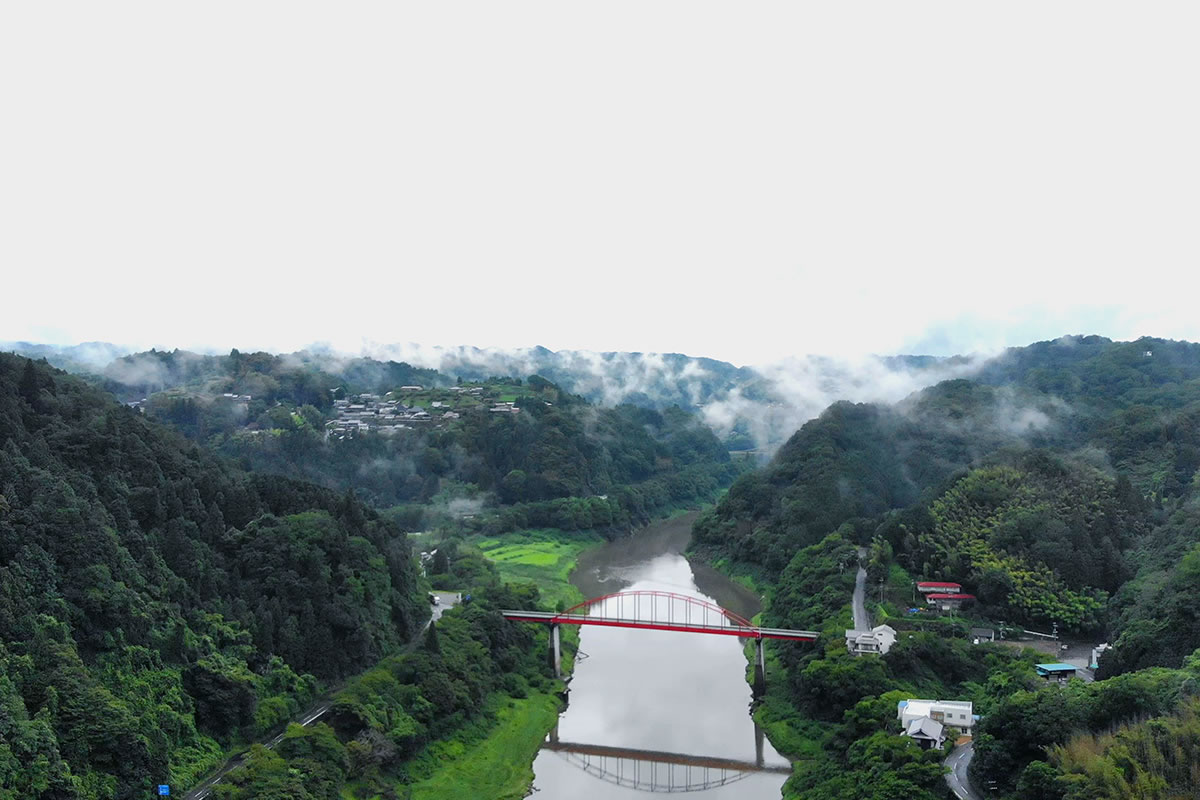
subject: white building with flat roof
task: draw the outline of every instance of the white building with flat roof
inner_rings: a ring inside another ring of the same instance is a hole
[[[911,699],[899,702],[897,715],[906,731],[913,721],[927,718],[943,724],[944,726],[957,728],[968,733],[975,723],[973,712],[973,703],[969,701],[945,701],[918,699]]]

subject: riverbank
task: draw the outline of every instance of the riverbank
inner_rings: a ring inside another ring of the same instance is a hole
[[[459,551],[470,550],[488,559],[506,583],[533,583],[543,607],[565,609],[587,598],[619,592],[653,574],[682,591],[697,589],[726,608],[751,616],[759,611],[758,594],[699,563],[695,569],[681,558],[698,511],[677,512],[612,543],[595,534],[545,529],[517,531],[494,536],[469,538],[459,543]],[[556,723],[569,725],[578,734],[581,713],[588,720],[588,709],[596,703],[625,718],[610,701],[622,693],[598,692],[573,684],[571,710],[564,719],[559,698],[543,690],[531,690],[525,699],[502,698],[485,716],[486,723],[444,743],[432,743],[410,771],[412,797],[421,800],[452,798],[513,798],[525,796],[537,774],[538,787],[558,797],[564,789],[559,769],[576,770],[559,754],[538,754],[543,742]],[[637,644],[610,649],[611,631],[602,636],[589,628],[594,660],[587,660],[589,680],[596,681],[600,660],[605,672],[621,670],[620,685],[639,692],[644,681],[633,683],[625,673],[646,657],[648,641],[635,634]],[[728,741],[729,729],[753,725],[745,715],[745,696],[729,705],[743,722],[728,721],[715,740],[698,742],[695,753],[748,758],[753,752],[753,728]],[[690,655],[686,667],[673,663],[671,684],[680,692],[691,692],[685,673],[694,668],[701,672],[693,682],[713,689],[713,674],[727,674],[719,652]],[[661,703],[632,702],[639,713],[661,704],[663,712],[686,715],[695,709],[694,698],[675,698],[671,691],[647,688]],[[607,723],[614,721],[605,716],[597,730],[605,741],[656,749],[657,742],[637,743],[638,735]],[[572,673],[579,640],[579,628],[562,627],[564,671]],[[668,661],[682,649],[729,643],[694,639],[671,640],[661,657]],[[604,791],[593,776],[578,772],[588,786],[571,786],[569,791]],[[682,725],[698,732],[705,726]]]
[[[423,776],[409,785],[412,800],[447,800],[483,798],[499,800],[514,800],[526,796],[534,779],[532,764],[547,734],[554,727],[563,706],[558,694],[532,690],[523,698],[497,694],[487,698],[486,725],[477,726],[453,738],[431,744],[411,772]],[[585,598],[569,581],[582,555],[603,545],[605,540],[596,533],[547,529],[529,529],[469,540],[463,544],[491,561],[504,583],[531,583],[537,587],[541,605],[565,609]],[[567,627],[562,630],[563,672],[570,675],[578,648],[578,628]]]
[[[411,785],[411,800],[450,800],[454,798],[487,798],[497,800],[516,800],[525,796],[533,780],[532,763],[546,734],[555,724],[561,709],[561,702],[556,695],[531,692],[527,698],[508,698],[495,712],[495,723],[485,735],[473,742],[453,741],[438,743],[429,749],[428,757],[437,765],[429,777]]]

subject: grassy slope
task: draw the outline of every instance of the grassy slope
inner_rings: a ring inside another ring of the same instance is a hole
[[[504,699],[495,710],[496,721],[483,736],[472,741],[454,739],[432,745],[424,757],[431,770],[425,778],[411,786],[413,800],[506,800],[524,797],[534,777],[531,766],[546,733],[554,724],[561,709],[560,701],[552,694],[532,692],[524,699]],[[602,538],[594,534],[545,530],[527,530],[472,541],[497,567],[505,582],[531,581],[538,586],[543,602],[553,606],[561,601],[568,606],[584,598],[567,580],[581,552],[604,543]],[[568,627],[563,630],[563,668],[569,672],[577,646],[578,630]]]
[[[560,703],[554,695],[532,692],[528,698],[510,701],[497,710],[497,722],[482,740],[469,744],[453,741],[436,744],[429,754],[438,763],[435,771],[426,779],[412,785],[412,800],[476,800],[482,798],[509,800],[524,797],[534,777],[531,766],[547,730],[552,727],[560,710]]]

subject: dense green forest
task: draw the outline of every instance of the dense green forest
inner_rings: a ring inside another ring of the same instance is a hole
[[[403,531],[352,496],[289,480],[245,473],[76,378],[22,358],[0,354],[0,695],[0,796],[16,798],[130,798],[147,796],[155,782],[187,783],[223,759],[223,747],[280,726],[328,683],[373,665],[413,635],[429,614]]]
[[[996,616],[1031,623],[1059,622],[1069,628],[1094,631],[1132,629],[1147,613],[1150,599],[1199,537],[1191,524],[1200,418],[1200,346],[1150,339],[1120,344],[1090,336],[1012,350],[974,378],[943,382],[893,406],[837,404],[796,432],[765,469],[740,477],[719,506],[696,525],[696,549],[712,558],[730,561],[770,578],[778,578],[795,552],[847,524],[864,543],[881,536],[899,562],[919,577],[962,581]],[[1173,666],[1200,643],[1194,637],[1154,663]],[[1149,665],[1152,661],[1133,659],[1129,667]]]
[[[387,658],[352,680],[334,696],[330,714],[313,726],[290,725],[275,751],[256,745],[250,750],[246,768],[233,774],[229,782],[216,788],[216,796],[225,800],[339,800],[348,786],[366,796],[398,797],[397,788],[421,778],[436,759],[428,750],[434,740],[469,741],[485,730],[499,705],[511,698],[524,698],[533,692],[553,692],[558,686],[545,655],[546,630],[508,623],[499,613],[500,608],[532,608],[538,605],[537,589],[531,585],[502,584],[492,564],[477,554],[456,553],[447,565],[449,582],[469,588],[470,602],[443,615],[426,633],[416,648]]]
[[[936,384],[893,406],[838,403],[800,429],[765,468],[739,478],[719,505],[696,522],[694,551],[770,586],[768,623],[805,628],[829,624],[827,648],[776,647],[787,683],[773,688],[764,709],[794,753],[819,752],[788,784],[787,797],[939,797],[945,791],[938,768],[922,772],[918,754],[876,734],[894,731],[895,704],[887,692],[972,699],[984,717],[977,736],[976,782],[1022,798],[1175,797],[1195,790],[1194,776],[1179,762],[1195,724],[1194,693],[1200,644],[1200,478],[1200,345],[1151,339],[1123,343],[1083,336],[1017,348],[990,362],[973,377]],[[964,627],[893,620],[902,630],[901,641],[882,659],[852,659],[840,642],[856,547],[868,547],[872,581],[949,580],[979,598],[968,614],[979,621],[1075,631],[1115,645],[1101,658],[1098,684],[1047,687],[1031,673],[1034,654],[966,644]]]

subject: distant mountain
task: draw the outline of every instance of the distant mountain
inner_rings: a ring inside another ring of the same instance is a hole
[[[0,342],[0,352],[11,352],[33,359],[44,359],[53,366],[74,373],[95,373],[117,358],[131,353],[134,349],[103,342],[88,342],[71,346],[46,345],[21,341],[19,342]]]
[[[473,347],[435,347],[375,344],[358,357],[319,346],[288,354],[243,353],[243,358],[275,359],[274,370],[307,367],[344,383],[348,391],[379,391],[400,381],[444,387],[458,380],[483,380],[491,377],[540,375],[570,392],[605,407],[626,403],[659,411],[674,406],[699,413],[731,449],[772,451],[800,426],[837,400],[894,402],[923,387],[944,379],[972,373],[981,359],[921,356],[867,357],[846,360],[807,355],[760,367],[745,367],[718,360],[673,353],[554,351],[541,347],[504,350]],[[221,377],[226,356],[175,350],[132,353],[111,345],[81,345],[71,349],[15,342],[0,348],[48,361],[69,371],[103,377],[122,400],[133,401],[163,389]]]

